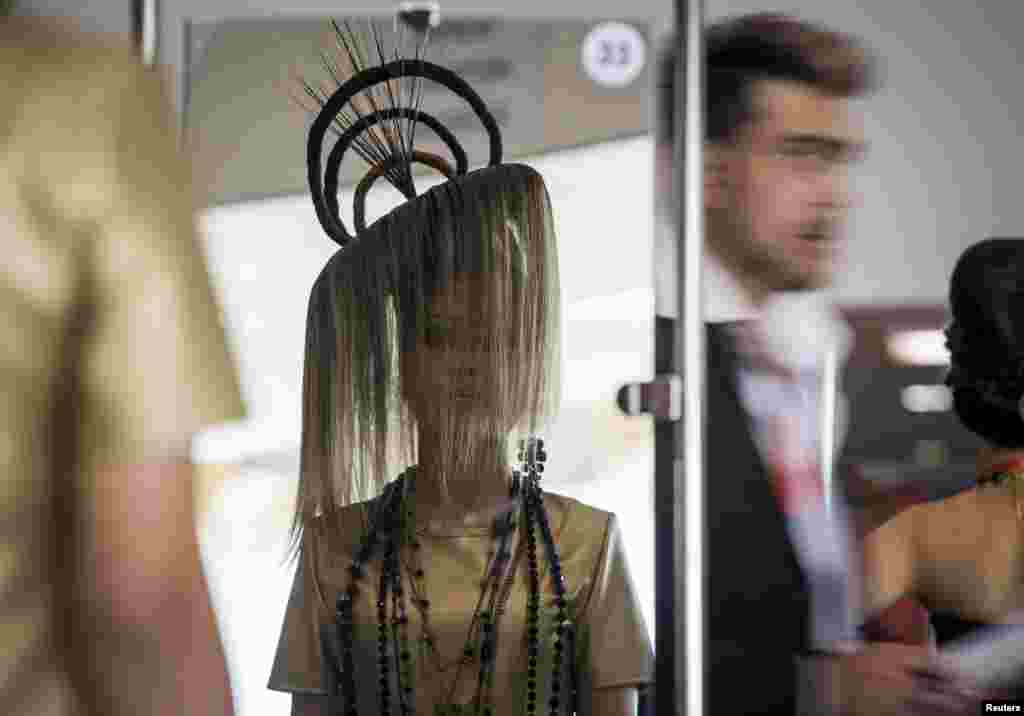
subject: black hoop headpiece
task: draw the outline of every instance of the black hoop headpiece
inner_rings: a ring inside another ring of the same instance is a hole
[[[468,163],[465,151],[453,134],[431,115],[410,107],[393,107],[377,110],[362,116],[343,132],[329,154],[325,172],[321,169],[324,138],[337,117],[351,100],[371,87],[405,77],[430,79],[446,87],[468,103],[488,133],[490,149],[489,165],[494,166],[502,162],[502,143],[498,125],[477,93],[463,80],[450,70],[427,61],[401,59],[383,65],[363,70],[340,86],[323,105],[310,130],[307,145],[307,166],[308,180],[317,216],[326,233],[343,248],[365,230],[365,195],[375,179],[384,174],[396,164],[420,163],[433,167],[450,179],[467,173]],[[457,162],[454,171],[443,158],[423,152],[416,151],[394,155],[383,165],[375,166],[358,185],[354,199],[354,236],[348,232],[340,216],[337,199],[338,175],[346,152],[361,134],[376,125],[396,117],[422,123],[434,131],[451,152]],[[396,186],[408,200],[415,198],[415,188],[410,178]]]

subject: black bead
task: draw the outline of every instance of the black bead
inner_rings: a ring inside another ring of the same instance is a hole
[[[527,697],[528,701],[531,702],[535,702],[536,700],[536,693],[533,691],[529,691]]]
[[[411,655],[409,651],[405,650],[403,650],[400,656],[401,660],[406,662],[410,660],[411,659]]]
[[[559,705],[559,700],[557,696],[552,696],[549,702],[549,706],[550,705],[552,709],[557,709]]]
[[[529,661],[529,666],[533,669],[535,669],[537,665],[537,660],[536,653],[535,653],[530,656]]]
[[[534,679],[536,676],[536,669],[532,667],[528,669],[527,673],[528,679]]]
[[[425,575],[425,571],[421,568],[420,568],[415,571],[415,575],[416,577],[422,579]]]
[[[527,688],[529,689],[531,693],[536,689],[536,681],[532,680],[528,680],[527,684]]]

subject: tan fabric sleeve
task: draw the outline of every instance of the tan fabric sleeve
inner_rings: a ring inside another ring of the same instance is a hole
[[[653,653],[638,597],[628,567],[616,516],[609,515],[604,542],[598,557],[590,594],[587,599],[582,622],[589,635],[594,689],[643,685],[653,681]]]
[[[294,693],[323,694],[319,634],[320,633],[312,581],[300,557],[284,619],[268,685],[271,690]]]
[[[69,174],[61,157],[52,152],[39,170],[55,189],[52,199],[61,213],[81,227],[82,255],[86,265],[84,289],[92,307],[84,337],[81,368],[84,409],[84,450],[100,466],[182,457],[193,434],[210,425],[242,417],[244,413],[237,374],[227,345],[222,320],[196,231],[189,165],[179,150],[171,108],[157,75],[133,62],[118,62],[113,50],[106,60],[101,56],[96,70],[75,78],[76,83],[96,83],[81,96],[75,113],[83,124],[66,150],[83,169]]]

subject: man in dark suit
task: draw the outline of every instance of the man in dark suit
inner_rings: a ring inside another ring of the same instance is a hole
[[[848,329],[816,290],[831,284],[845,214],[851,206],[846,167],[863,153],[864,144],[850,101],[873,89],[873,61],[854,38],[784,16],[766,14],[741,17],[709,27],[706,37],[706,84],[704,317],[707,327],[707,562],[708,714],[841,713],[845,714],[974,713],[970,686],[942,667],[927,646],[864,643],[859,640],[853,531],[841,498],[827,508],[818,470],[822,348],[832,344],[842,357]],[[675,52],[670,47],[661,66],[661,121],[657,153],[663,219],[680,203],[671,188]],[[657,330],[660,360],[671,350],[675,308],[675,274],[660,275]]]

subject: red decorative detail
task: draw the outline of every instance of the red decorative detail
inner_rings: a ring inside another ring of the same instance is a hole
[[[1007,459],[994,463],[986,467],[980,477],[980,482],[1000,474],[1020,474],[1024,473],[1024,456]]]

